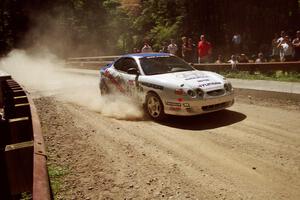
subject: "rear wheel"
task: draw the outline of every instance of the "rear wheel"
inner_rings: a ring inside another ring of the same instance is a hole
[[[147,113],[152,119],[157,120],[161,120],[165,118],[164,107],[162,102],[160,98],[157,94],[153,93],[148,93],[146,97],[146,101],[145,108]]]

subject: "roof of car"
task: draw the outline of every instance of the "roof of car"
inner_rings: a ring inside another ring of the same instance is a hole
[[[134,54],[128,54],[121,57],[140,57],[138,58],[147,57],[154,57],[165,56],[169,56],[172,54],[166,53],[138,53]]]

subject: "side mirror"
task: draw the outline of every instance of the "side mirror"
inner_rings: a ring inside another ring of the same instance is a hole
[[[139,71],[135,68],[129,68],[127,71],[128,74],[138,75],[139,73]]]

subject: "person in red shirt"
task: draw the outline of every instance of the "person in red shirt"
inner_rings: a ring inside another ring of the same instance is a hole
[[[198,62],[200,63],[204,63],[209,62],[209,60],[211,53],[212,48],[211,43],[206,40],[205,35],[201,35],[200,38],[200,40],[198,44]]]

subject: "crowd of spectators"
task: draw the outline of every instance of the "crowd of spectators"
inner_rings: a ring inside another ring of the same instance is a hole
[[[234,54],[233,54],[236,58],[236,62],[241,63],[245,63],[252,62],[259,63],[271,61],[272,62],[281,61],[279,62],[294,61],[300,61],[300,31],[297,31],[294,37],[289,35],[284,31],[281,31],[280,36],[277,34],[275,34],[273,40],[272,38],[271,47],[271,54],[266,54],[266,56],[263,52],[259,52],[256,54],[254,54],[249,57],[237,50],[239,48],[233,48],[235,49]],[[234,35],[232,40],[235,44],[234,40],[236,40]]]
[[[159,51],[160,52],[170,53],[182,57],[186,61],[190,63],[229,63],[233,64],[240,63],[247,63],[252,62],[259,63],[271,61],[271,62],[278,61],[282,62],[291,61],[300,61],[300,31],[297,31],[295,35],[289,34],[285,31],[281,31],[280,35],[275,34],[273,39],[269,48],[271,53],[269,54],[265,54],[262,52],[258,52],[248,57],[243,51],[242,44],[242,36],[238,33],[234,33],[231,40],[231,47],[229,51],[233,54],[227,58],[221,54],[213,55],[213,48],[212,44],[208,41],[205,35],[201,35],[198,42],[196,42],[191,38],[183,36],[181,39],[180,45],[176,44],[174,39],[170,39],[170,42],[163,42]],[[153,52],[153,51],[148,39],[144,40],[144,45],[140,50],[136,48],[134,49],[134,53],[141,53]]]

